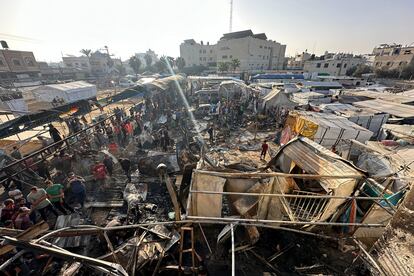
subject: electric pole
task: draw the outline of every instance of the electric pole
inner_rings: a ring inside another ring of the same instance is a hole
[[[233,6],[233,0],[230,0],[230,11],[229,26],[229,32],[232,32],[232,22]]]

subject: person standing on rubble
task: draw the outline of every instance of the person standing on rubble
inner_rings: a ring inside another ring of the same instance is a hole
[[[64,195],[64,186],[57,183],[55,184],[51,181],[49,180],[44,183],[48,186],[47,187],[46,191],[48,195],[48,198],[55,208],[57,209],[65,215],[69,214],[68,213],[67,211],[68,211],[73,214],[74,210],[74,209],[65,202]]]
[[[212,124],[211,124],[207,131],[209,135],[209,140],[211,144],[212,146],[214,142],[214,129]]]
[[[86,192],[85,181],[82,177],[78,176],[77,176],[72,172],[70,172],[68,176],[67,182],[68,184],[71,201],[80,204],[82,208],[84,207],[84,203],[86,198]]]
[[[266,140],[265,140],[262,145],[262,149],[260,157],[261,160],[265,160],[266,154],[268,150],[268,145]]]
[[[106,180],[108,172],[104,164],[98,161],[97,160],[92,170],[95,180],[98,185],[98,188],[103,189],[101,188],[106,187]]]
[[[30,191],[31,191],[27,196],[27,200],[30,204],[31,202],[32,211],[36,210],[37,211],[39,212],[41,216],[44,221],[47,221],[48,217],[47,216],[47,211],[49,211],[53,213],[57,218],[59,215],[51,203],[48,199],[47,193],[44,189],[33,186]]]
[[[131,163],[129,159],[125,158],[122,158],[118,159],[119,162],[123,170],[128,179],[128,182],[131,182],[131,175],[130,171]]]
[[[110,177],[112,177],[113,172],[114,162],[112,158],[107,154],[104,155],[103,163],[105,166],[107,170]]]
[[[54,141],[54,143],[56,143],[62,140],[62,137],[60,135],[59,129],[58,131],[52,124],[47,125],[49,126],[49,133],[52,138]],[[62,143],[60,143],[59,142],[58,147],[60,147]]]

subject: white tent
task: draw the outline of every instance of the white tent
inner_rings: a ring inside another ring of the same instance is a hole
[[[47,102],[51,102],[55,99],[62,100],[66,103],[69,103],[84,99],[88,99],[96,97],[97,91],[96,86],[83,81],[72,82],[63,84],[59,84],[45,85],[37,87],[31,90],[31,92],[37,101]]]
[[[262,108],[264,109],[268,109],[274,107],[281,107],[292,108],[298,105],[298,104],[290,100],[288,94],[283,92],[282,90],[277,89],[273,89],[271,92],[266,95],[263,99]]]

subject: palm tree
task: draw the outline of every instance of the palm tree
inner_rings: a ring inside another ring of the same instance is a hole
[[[91,54],[91,49],[81,49],[80,52],[81,53],[86,56],[88,57],[88,60],[90,58]]]
[[[137,57],[136,56],[132,56],[129,60],[129,64],[132,68],[134,71],[136,75],[138,75],[140,68],[142,64],[141,60]]]
[[[152,64],[152,56],[148,54],[145,54],[144,58],[146,63],[146,67],[150,67]]]
[[[234,71],[240,66],[240,60],[236,58],[234,59],[232,59],[231,62],[231,67],[232,67]]]
[[[184,58],[180,57],[177,57],[176,60],[176,64],[179,70],[181,71],[185,66],[185,62]]]

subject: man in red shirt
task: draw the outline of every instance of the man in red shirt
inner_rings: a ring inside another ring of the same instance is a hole
[[[264,141],[262,145],[262,149],[261,153],[260,158],[261,159],[265,160],[266,152],[267,154],[268,146],[267,141]]]
[[[104,164],[98,161],[96,161],[96,163],[92,170],[95,179],[100,189],[102,186],[106,186],[106,180],[108,172]]]

